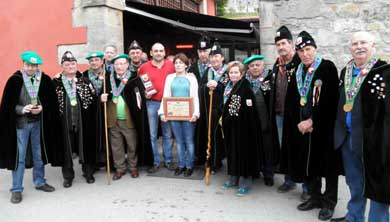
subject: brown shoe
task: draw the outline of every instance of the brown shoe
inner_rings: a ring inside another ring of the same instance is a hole
[[[122,179],[120,178],[124,175],[125,175],[126,172],[124,172],[116,171],[113,177],[114,182],[116,180]]]
[[[130,173],[132,178],[136,178],[140,176],[139,175],[138,169],[133,169],[135,170],[131,170]]]

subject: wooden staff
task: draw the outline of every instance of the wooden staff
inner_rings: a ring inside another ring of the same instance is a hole
[[[210,183],[210,178],[211,172],[210,174],[211,168],[210,158],[211,160],[211,131],[212,113],[213,94],[213,90],[210,89],[209,92],[210,101],[209,105],[209,109],[208,128],[208,135],[207,154],[207,163],[206,170],[205,181],[206,185],[209,185]]]
[[[110,184],[110,177],[111,179],[110,172],[110,167],[109,148],[108,136],[107,119],[107,102],[108,101],[104,102],[104,119],[105,137],[106,156],[106,160],[107,166],[106,165],[107,173],[107,180],[109,186]],[[103,68],[103,94],[106,94],[106,68],[104,63]]]

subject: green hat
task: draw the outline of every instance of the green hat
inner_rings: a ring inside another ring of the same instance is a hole
[[[120,54],[116,56],[111,60],[111,64],[112,63],[116,62],[114,61],[120,58],[127,58],[125,59],[129,60],[129,56],[126,54]]]
[[[94,57],[98,57],[102,59],[104,57],[104,53],[102,52],[92,52],[94,53],[89,53],[91,54],[87,55],[86,59],[88,60]]]
[[[257,60],[262,60],[266,57],[263,55],[253,55],[243,61],[244,64],[249,64],[254,61]]]
[[[24,51],[20,56],[21,59],[25,62],[31,64],[38,65],[42,64],[42,59],[36,52],[32,51]]]

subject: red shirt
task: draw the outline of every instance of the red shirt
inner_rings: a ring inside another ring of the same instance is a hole
[[[158,92],[151,97],[152,100],[161,101],[163,96],[164,86],[167,75],[175,72],[173,63],[170,61],[165,59],[163,64],[161,68],[159,68],[153,65],[151,61],[149,61],[140,66],[139,72],[139,76],[140,75],[147,73],[154,87],[157,91]]]

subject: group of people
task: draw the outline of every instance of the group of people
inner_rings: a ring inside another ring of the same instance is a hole
[[[44,179],[44,163],[62,167],[63,187],[70,188],[74,178],[73,159],[78,156],[87,183],[95,183],[94,172],[111,159],[114,170],[113,180],[118,180],[129,171],[132,178],[139,177],[139,166],[148,166],[147,173],[157,173],[162,165],[177,175],[191,176],[195,165],[205,166],[215,173],[223,166],[223,158],[227,160],[227,180],[222,187],[226,189],[235,188],[238,196],[248,195],[252,181],[262,173],[265,185],[274,186],[274,172],[285,174],[284,182],[276,191],[283,193],[296,189],[297,183],[302,183],[302,203],[297,206],[298,210],[305,211],[320,208],[318,219],[323,220],[331,219],[337,203],[339,175],[344,175],[351,194],[346,217],[334,219],[330,221],[364,221],[367,197],[370,201],[369,222],[388,222],[390,197],[390,144],[388,135],[390,131],[390,66],[375,56],[375,39],[369,32],[358,32],[353,34],[350,41],[351,60],[339,74],[333,62],[323,58],[317,52],[317,46],[313,37],[305,31],[300,32],[295,41],[287,27],[281,26],[275,34],[275,44],[278,56],[271,71],[264,68],[264,55],[253,55],[242,61],[232,61],[226,64],[222,49],[218,42],[211,43],[206,37],[202,37],[197,44],[198,60],[191,65],[185,53],[178,53],[170,60],[166,59],[165,48],[160,42],[151,46],[149,62],[142,59],[142,48],[136,40],[131,43],[127,54],[118,54],[115,46],[106,46],[103,52],[93,52],[86,57],[90,68],[82,73],[78,71],[76,57],[69,51],[65,52],[61,60],[62,72],[52,79],[38,68],[43,59],[33,51],[25,51],[20,55],[24,65],[10,77],[4,89],[0,110],[1,136],[3,143],[0,149],[0,168],[12,169],[11,203],[20,203],[22,199],[24,168],[33,166],[33,181],[37,190],[51,192],[55,189]],[[190,98],[192,113],[185,119],[169,119],[164,107],[164,101],[171,97]],[[161,127],[163,158],[161,162],[158,146],[159,125]],[[173,162],[173,137],[176,142],[178,161],[177,167]],[[325,189],[322,193],[322,178],[325,178]]]

